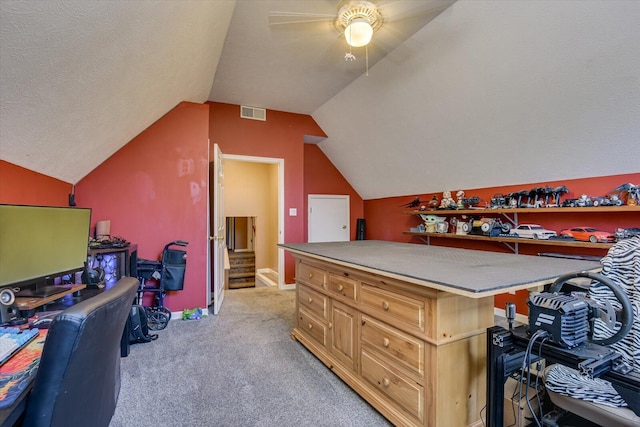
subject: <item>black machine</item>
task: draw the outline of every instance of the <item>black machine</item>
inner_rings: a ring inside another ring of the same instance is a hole
[[[640,403],[637,398],[640,391],[640,376],[623,360],[622,355],[607,346],[623,339],[632,327],[633,313],[631,302],[625,292],[608,278],[596,273],[575,273],[558,278],[547,292],[531,296],[527,302],[529,306],[529,324],[514,328],[512,324],[515,317],[514,306],[507,305],[507,317],[509,321],[509,329],[495,326],[487,330],[487,403],[486,426],[502,426],[504,419],[503,387],[507,377],[522,371],[522,375],[528,378],[524,368],[544,359],[549,363],[559,363],[577,370],[591,377],[599,377],[608,380],[636,414],[640,414]],[[559,293],[564,283],[579,277],[595,280],[612,290],[622,309],[616,310],[609,304],[603,306],[586,297],[585,293],[577,292],[567,295]],[[602,319],[608,326],[619,322],[619,330],[612,335],[602,340],[593,339],[593,326],[596,319]]]
[[[529,327],[528,332],[533,335],[537,330],[543,330],[548,333],[550,342],[566,348],[575,347],[586,342],[588,338],[595,344],[608,345],[618,341],[630,331],[632,324],[633,309],[628,296],[617,285],[607,278],[599,274],[591,273],[573,273],[560,278],[550,287],[549,292],[532,295],[527,302],[529,306]],[[623,308],[617,314],[612,305],[602,306],[582,294],[563,295],[559,293],[564,283],[577,277],[582,277],[596,280],[609,288],[614,294]],[[621,326],[617,333],[606,339],[597,341],[592,339],[593,321],[597,318],[602,319],[612,330],[616,320],[616,313],[620,318]]]
[[[178,291],[183,289],[186,266],[187,255],[186,250],[175,248],[175,246],[186,247],[189,243],[185,241],[177,240],[169,243],[164,247],[161,261],[155,261],[143,259],[138,259],[136,266],[136,274],[140,282],[137,300],[137,305],[143,305],[143,299],[144,293],[154,293],[153,305],[145,307],[147,313],[149,329],[156,330],[164,329],[167,325],[171,317],[171,311],[164,306],[164,298],[167,291]],[[158,286],[147,285],[148,280],[157,280]]]

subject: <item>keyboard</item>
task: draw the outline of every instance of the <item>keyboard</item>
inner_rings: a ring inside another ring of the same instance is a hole
[[[71,286],[61,285],[50,285],[34,289],[28,288],[26,289],[22,289],[14,295],[17,297],[34,297],[43,298],[67,291],[72,288]]]
[[[0,327],[0,366],[8,360],[16,353],[39,335],[39,329],[28,329],[22,330],[18,328],[4,327]]]

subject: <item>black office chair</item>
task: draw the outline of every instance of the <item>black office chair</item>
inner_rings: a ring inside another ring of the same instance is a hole
[[[115,410],[120,387],[120,342],[131,305],[135,298],[139,283],[137,279],[128,277],[120,280],[111,289],[70,307],[58,315],[50,325],[33,389],[28,399],[23,425],[28,427],[83,426],[108,426]]]

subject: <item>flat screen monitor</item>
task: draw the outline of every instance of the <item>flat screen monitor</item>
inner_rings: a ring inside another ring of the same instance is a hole
[[[82,270],[87,259],[91,210],[83,208],[50,207],[11,205],[0,205],[0,286],[26,286],[47,282],[56,277]]]

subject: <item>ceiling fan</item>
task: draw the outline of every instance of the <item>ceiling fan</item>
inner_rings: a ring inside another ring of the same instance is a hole
[[[269,25],[274,26],[290,24],[309,24],[321,22],[330,22],[334,25],[325,27],[328,31],[332,26],[339,36],[344,39],[349,50],[345,54],[344,59],[352,61],[356,59],[351,49],[365,47],[366,67],[368,76],[368,48],[372,41],[380,47],[385,46],[395,47],[451,5],[455,0],[342,0],[337,2],[336,13],[332,14],[307,12],[273,11],[269,12]],[[379,32],[374,40],[374,34]]]

